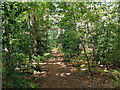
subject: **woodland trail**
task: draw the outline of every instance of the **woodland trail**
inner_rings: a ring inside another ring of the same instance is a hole
[[[40,76],[39,76],[37,80],[38,88],[82,88],[87,87],[87,88],[89,87],[96,88],[100,87],[111,88],[113,87],[109,81],[105,78],[98,75],[97,74],[95,78],[94,76],[94,80],[90,81],[89,79],[88,81],[88,72],[84,73],[85,74],[80,74],[80,73],[77,69],[77,68],[71,66],[73,65],[66,63],[62,62],[63,58],[60,53],[57,53],[57,50],[52,50],[52,53],[51,53],[55,58],[56,59],[48,60],[47,60],[43,63],[41,64],[45,64],[41,67],[45,69],[45,71],[42,71]]]

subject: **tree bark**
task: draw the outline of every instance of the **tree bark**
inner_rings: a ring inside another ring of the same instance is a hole
[[[58,45],[59,49],[61,47],[60,40],[60,36],[61,30],[62,29],[58,28],[58,36],[57,34],[58,42],[59,42]]]
[[[35,33],[35,8],[33,8],[32,15],[32,25],[33,25],[32,29],[33,35],[33,41],[35,46],[34,47],[34,54],[37,54],[37,44],[38,46]],[[33,2],[34,4],[36,3],[34,2]]]
[[[47,52],[48,48],[48,31],[49,27],[47,22],[46,29],[46,44],[45,49]],[[48,23],[49,17],[48,12],[48,8],[46,8],[47,13],[46,16],[46,20]]]

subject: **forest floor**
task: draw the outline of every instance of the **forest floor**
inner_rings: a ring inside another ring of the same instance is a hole
[[[57,53],[57,50],[55,49],[50,53],[56,58],[49,60],[47,60],[42,63],[42,67],[44,70],[39,73],[34,75],[34,77],[38,78],[34,82],[38,84],[38,88],[90,88],[88,87],[93,88],[113,88],[114,86],[110,81],[110,79],[106,76],[102,76],[99,74],[95,74],[95,75],[91,77],[91,79],[88,78],[88,71],[81,74],[75,66],[74,68],[71,64],[63,62],[63,58],[61,53]]]

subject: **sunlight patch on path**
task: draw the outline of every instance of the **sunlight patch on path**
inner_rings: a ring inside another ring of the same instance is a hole
[[[61,73],[60,75],[61,77],[65,77],[64,73]]]
[[[53,63],[47,63],[49,64],[60,65],[64,65],[64,63],[60,62],[55,62]]]
[[[34,76],[35,74],[37,76],[38,74],[38,76],[41,75],[44,77],[50,74],[44,71],[41,72],[34,72]]]
[[[84,68],[79,70],[83,71],[86,71],[88,69]]]
[[[69,73],[57,73],[54,75],[64,77],[66,76],[69,76],[71,74]]]
[[[40,66],[41,65],[46,65],[48,63],[39,63]],[[37,62],[33,62],[32,64],[38,64]]]
[[[73,67],[69,70],[72,72],[76,71],[77,69],[74,67]]]
[[[46,65],[48,63],[38,63],[41,65]]]

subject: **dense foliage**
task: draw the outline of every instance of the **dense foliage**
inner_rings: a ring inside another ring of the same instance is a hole
[[[90,2],[31,2],[27,3],[17,2],[3,2],[2,5],[3,14],[2,15],[2,23],[4,27],[2,30],[2,57],[3,63],[2,61],[3,67],[2,71],[3,73],[3,87],[32,87],[37,86],[32,84],[30,80],[24,79],[27,75],[24,69],[31,70],[30,73],[33,73],[34,70],[39,70],[40,68],[39,62],[43,61],[47,58],[51,58],[50,53],[51,49],[55,48],[59,48],[65,56],[65,61],[71,62],[72,60],[76,61],[77,60],[81,60],[87,61],[90,74],[92,75],[90,67],[95,65],[93,63],[99,63],[105,65],[112,64],[116,66],[120,67],[120,34],[118,22],[119,17],[118,15],[119,11],[118,7],[120,3],[112,3]],[[32,62],[37,62],[37,65],[33,65]],[[18,70],[15,68],[21,68]]]

